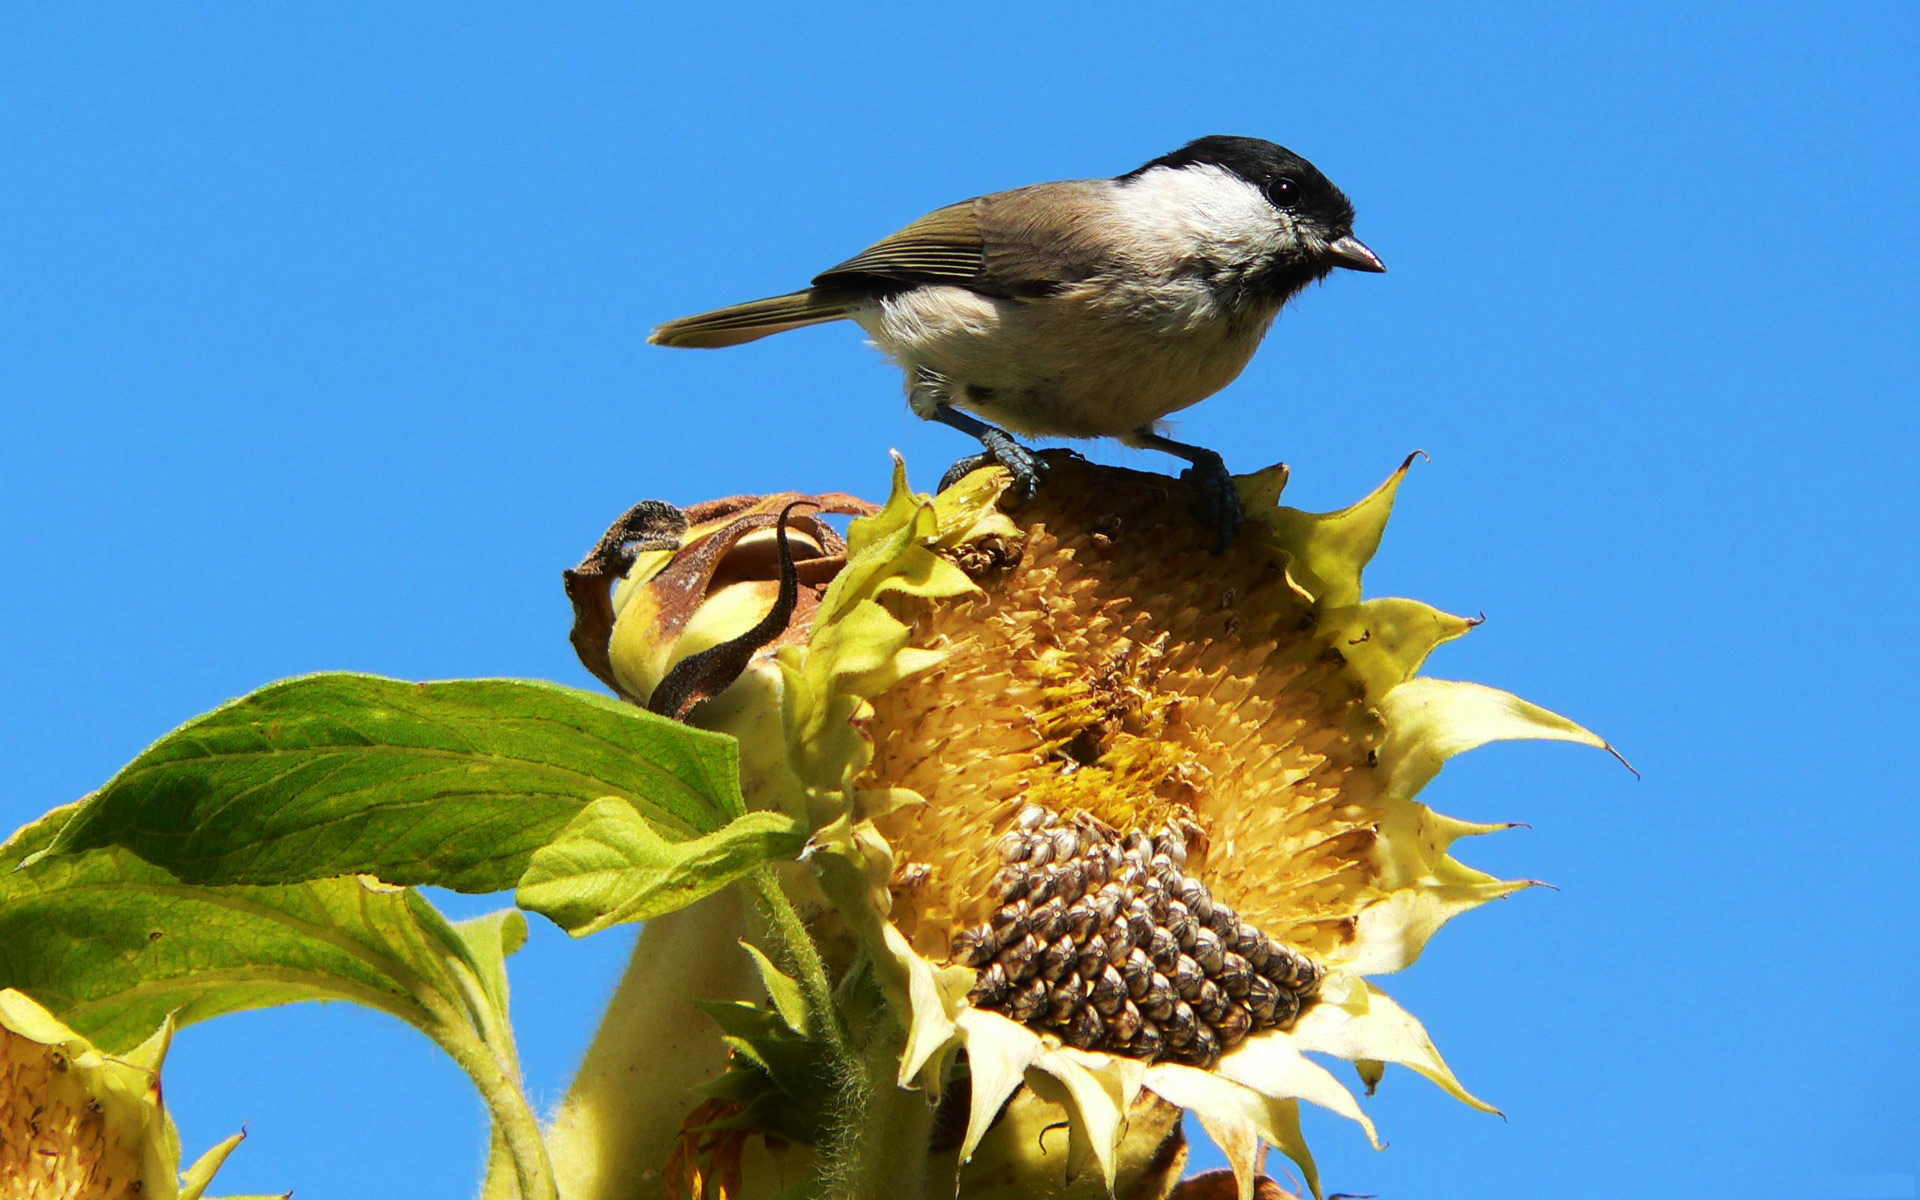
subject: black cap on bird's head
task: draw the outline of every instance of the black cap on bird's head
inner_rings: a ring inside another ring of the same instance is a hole
[[[1381,259],[1351,234],[1355,210],[1346,195],[1309,161],[1282,146],[1262,139],[1212,134],[1193,141],[1175,151],[1152,160],[1118,178],[1132,180],[1154,169],[1213,166],[1232,173],[1261,191],[1272,206],[1325,230],[1330,238],[1323,252],[1330,265],[1371,272],[1385,272]]]

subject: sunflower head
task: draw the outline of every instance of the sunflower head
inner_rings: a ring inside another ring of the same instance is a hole
[[[979,969],[969,1000],[1086,1048],[1208,1066],[1255,1031],[1289,1026],[1314,998],[1322,968],[1354,940],[1357,916],[1379,893],[1369,861],[1385,813],[1379,753],[1386,729],[1361,673],[1348,667],[1355,639],[1319,619],[1318,574],[1287,548],[1277,523],[1255,521],[1224,556],[1200,547],[1177,483],[1058,459],[1047,494],[1019,514],[1024,535],[962,600],[898,604],[917,644],[944,650],[938,662],[873,698],[873,757],[862,783],[913,790],[931,803],[898,809],[875,822],[913,886],[893,888],[893,918],[919,955]],[[1468,626],[1434,614],[1432,634],[1451,637]]]
[[[1406,465],[1352,508],[1318,515],[1279,506],[1284,468],[1239,480],[1250,521],[1225,554],[1204,546],[1185,483],[1051,454],[1047,486],[1017,511],[999,509],[1005,474],[981,470],[934,498],[910,492],[900,469],[887,505],[855,522],[808,622],[789,625],[778,653],[784,764],[815,827],[815,871],[879,963],[908,1035],[899,1080],[939,1088],[963,1053],[971,1098],[961,1160],[973,1153],[1021,1086],[1059,1106],[1111,1186],[1130,1112],[1147,1093],[1195,1113],[1232,1159],[1243,1195],[1252,1189],[1262,1145],[1282,1148],[1319,1187],[1297,1123],[1302,1098],[1370,1124],[1350,1094],[1308,1052],[1353,1060],[1370,1084],[1384,1063],[1405,1064],[1475,1106],[1418,1024],[1367,978],[1408,966],[1452,915],[1529,885],[1477,872],[1448,853],[1458,838],[1503,829],[1442,817],[1414,799],[1450,755],[1499,738],[1539,737],[1605,745],[1581,727],[1495,689],[1419,676],[1430,651],[1476,624],[1407,599],[1363,599],[1360,575],[1378,546]]]
[[[24,993],[0,989],[0,1181],[6,1181],[5,1195],[23,1200],[119,1200],[132,1197],[198,1200],[222,1161],[242,1139],[238,1134],[219,1144],[182,1176],[178,1135],[160,1099],[159,1069],[174,1029],[169,1021],[142,1045],[120,1056],[104,1053]]]

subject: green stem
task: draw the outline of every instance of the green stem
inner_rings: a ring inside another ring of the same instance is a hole
[[[558,1193],[539,1123],[517,1079],[517,1073],[495,1055],[481,1038],[463,1035],[458,1025],[447,1022],[427,1031],[473,1080],[491,1115],[496,1144],[502,1146],[513,1164],[518,1200],[558,1200]],[[499,1193],[495,1181],[489,1177],[484,1194],[491,1196]]]
[[[763,866],[748,876],[748,886],[757,903],[773,943],[774,962],[798,982],[816,1036],[826,1036],[843,1068],[854,1068],[853,1053],[839,1017],[832,984],[812,938],[772,868]]]
[[[829,1043],[838,1084],[834,1098],[833,1131],[822,1151],[824,1161],[819,1193],[830,1198],[882,1197],[886,1200],[914,1200],[925,1195],[928,1149],[934,1114],[926,1092],[904,1089],[897,1083],[905,1031],[888,1014],[876,1013],[877,1022],[858,1022],[852,1031],[841,1018],[846,997],[837,995],[813,940],[772,869],[762,868],[751,876],[747,885],[759,905],[776,964],[798,982],[816,1035]],[[843,983],[856,988],[862,965],[858,962]]]
[[[888,1021],[866,1046],[861,1065],[858,1102],[847,1105],[851,1123],[839,1129],[827,1195],[834,1197],[883,1197],[887,1200],[917,1200],[926,1195],[928,1151],[935,1111],[925,1092],[899,1087],[898,1072],[905,1038],[897,1025]]]

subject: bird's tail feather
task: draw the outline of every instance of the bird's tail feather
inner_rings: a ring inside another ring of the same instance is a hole
[[[750,302],[667,322],[655,329],[649,339],[651,344],[697,348],[714,348],[742,344],[774,333],[847,317],[855,308],[854,298],[810,289]]]

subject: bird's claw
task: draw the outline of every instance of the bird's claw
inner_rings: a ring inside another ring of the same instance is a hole
[[[1005,432],[990,428],[978,435],[985,449],[981,452],[961,459],[946,472],[939,485],[942,491],[981,467],[997,465],[1005,468],[1013,478],[1008,491],[1017,507],[1031,500],[1047,470],[1046,462]]]
[[[1202,523],[1216,531],[1217,538],[1212,551],[1217,554],[1224,552],[1235,540],[1244,522],[1244,508],[1233,479],[1219,454],[1209,451],[1199,451],[1189,467],[1182,471],[1180,478],[1192,484],[1198,493],[1194,507],[1195,515]]]
[[[953,486],[966,476],[983,467],[994,465],[993,455],[982,452],[966,456],[955,462],[940,479],[937,490],[944,491]]]
[[[1179,478],[1193,486],[1197,493],[1193,507],[1196,517],[1217,534],[1211,552],[1223,554],[1236,538],[1244,522],[1244,507],[1234,480],[1219,453],[1201,447],[1174,441],[1155,431],[1152,426],[1144,426],[1133,431],[1128,440],[1135,446],[1162,451],[1184,459],[1191,465],[1182,471]]]

